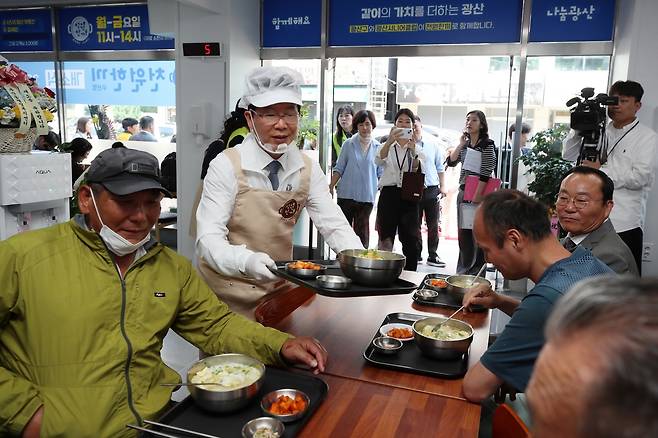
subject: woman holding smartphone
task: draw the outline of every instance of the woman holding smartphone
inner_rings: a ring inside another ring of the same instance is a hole
[[[458,223],[458,241],[460,250],[457,268],[457,274],[476,274],[485,262],[484,254],[477,246],[472,234],[472,222],[475,209],[482,198],[482,194],[495,167],[496,160],[494,142],[489,138],[486,117],[482,111],[476,110],[467,113],[465,128],[458,145],[450,154],[448,158],[448,166],[455,166],[461,162],[462,166],[459,181],[459,191],[457,201]],[[464,201],[464,193],[466,178],[471,175],[475,176],[479,179],[471,201]]]
[[[402,251],[406,258],[405,270],[415,271],[417,267],[417,254],[420,241],[420,225],[418,215],[418,203],[401,199],[402,180],[404,172],[417,171],[424,159],[424,155],[421,147],[416,145],[413,139],[413,132],[414,114],[410,109],[402,108],[396,114],[393,127],[384,143],[380,146],[375,157],[375,164],[384,168],[378,185],[381,189],[377,209],[376,226],[379,236],[379,249],[388,251],[392,250],[396,232],[402,245]]]

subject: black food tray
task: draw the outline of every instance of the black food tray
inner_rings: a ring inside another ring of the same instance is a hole
[[[423,355],[414,340],[403,341],[403,347],[397,354],[393,355],[382,354],[375,350],[372,344],[372,339],[381,336],[379,329],[384,325],[390,323],[402,323],[411,325],[415,322],[428,316],[404,313],[392,313],[387,315],[377,330],[363,354],[365,360],[374,365],[402,370],[416,373],[432,375],[443,378],[460,378],[466,373],[468,366],[468,352],[460,358],[452,360],[443,360],[433,359]]]
[[[266,394],[277,389],[299,389],[308,395],[310,400],[309,409],[303,417],[291,423],[285,423],[285,431],[283,437],[289,438],[297,435],[315,412],[326,396],[329,386],[322,380],[316,377],[275,368],[267,367],[264,383],[258,395],[252,399],[246,407],[231,413],[223,414],[204,411],[196,405],[193,399],[189,396],[165,413],[158,422],[170,425],[226,438],[241,438],[241,431],[243,427],[249,420],[267,415],[260,409],[260,400]],[[159,427],[153,427],[154,429],[160,431]],[[164,427],[161,431],[168,432]]]
[[[352,297],[367,296],[388,295],[405,294],[410,292],[419,286],[411,282],[398,278],[391,284],[387,286],[364,286],[352,282],[348,288],[344,289],[334,289],[326,288],[318,284],[315,278],[299,278],[289,273],[286,269],[286,264],[293,262],[292,261],[280,261],[276,262],[277,269],[270,269],[273,273],[290,281],[314,290],[321,295],[333,297]],[[328,267],[322,275],[334,275],[345,276],[336,260],[311,260],[309,261]]]
[[[425,287],[425,289],[436,291],[439,294],[433,298],[427,298],[419,296],[417,293],[414,293],[412,298],[414,302],[420,305],[442,307],[456,309],[460,308],[462,304],[460,300],[449,294],[446,290],[432,289]],[[424,287],[424,282],[429,279],[438,278],[444,279],[450,276],[446,274],[429,274],[424,277],[423,281],[419,287],[419,290]],[[471,311],[476,312],[486,311],[486,307],[475,305],[471,307]]]

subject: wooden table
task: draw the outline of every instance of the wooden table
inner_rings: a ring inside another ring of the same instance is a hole
[[[363,353],[386,315],[390,313],[403,312],[419,314],[439,314],[448,315],[454,311],[447,308],[428,306],[420,306],[413,302],[411,294],[349,298],[333,298],[316,295],[311,292],[296,287],[286,294],[296,297],[296,302],[291,304],[285,293],[277,295],[267,303],[269,318],[265,318],[265,324],[296,335],[312,336],[318,339],[329,352],[329,360],[325,373],[331,375],[364,382],[368,382],[464,400],[461,389],[462,379],[445,379],[372,366],[365,361]],[[458,314],[457,318],[464,320],[473,326],[475,330],[473,342],[470,349],[469,368],[475,364],[487,348],[490,323],[490,311],[476,313]],[[425,275],[413,272],[403,272],[403,278],[418,284]]]
[[[478,432],[480,409],[478,405],[455,399],[411,390],[323,374],[321,378],[326,381],[330,388],[326,398],[298,436],[302,438],[341,437],[385,438],[404,437],[476,437]]]

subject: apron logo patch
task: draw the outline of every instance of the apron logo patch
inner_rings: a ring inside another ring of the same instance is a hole
[[[166,296],[166,293],[161,291],[158,291],[154,292],[154,297],[156,297],[161,298]]]
[[[289,199],[279,210],[279,212],[282,217],[286,219],[289,219],[295,216],[295,214],[299,211],[300,207],[299,203],[294,199]]]

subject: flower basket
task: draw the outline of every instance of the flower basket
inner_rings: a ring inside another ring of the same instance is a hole
[[[25,72],[13,64],[8,65],[0,59],[0,153],[10,153],[25,152],[31,150],[37,136],[48,134],[49,128],[47,123],[53,119],[53,114],[56,110],[56,104],[52,90],[38,87],[34,79],[29,77]]]
[[[27,133],[21,136],[16,137],[17,131],[15,128],[4,128],[0,127],[0,153],[17,153],[30,151],[38,136],[36,128],[29,128]]]

